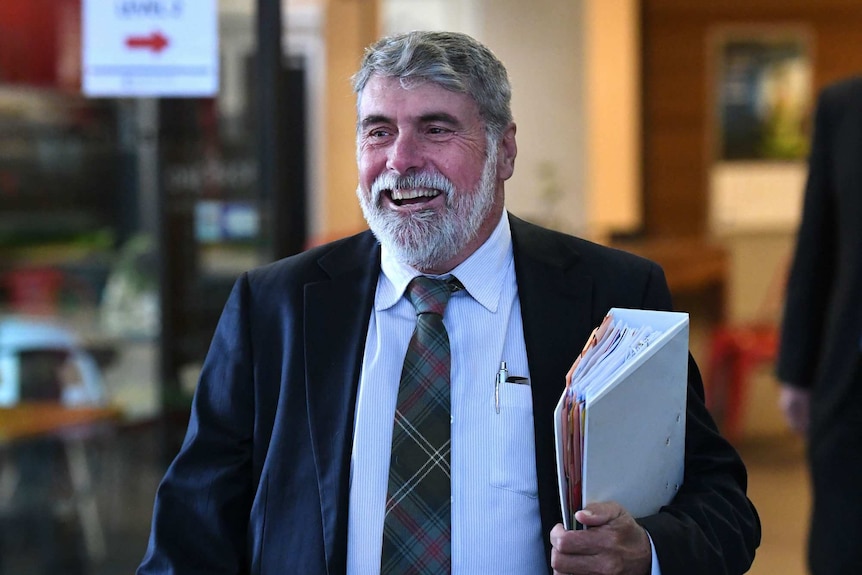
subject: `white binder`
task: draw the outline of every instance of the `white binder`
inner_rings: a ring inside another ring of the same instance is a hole
[[[557,438],[557,459],[561,504],[566,528],[573,529],[574,521],[567,509],[576,510],[592,502],[617,501],[635,518],[653,514],[672,499],[681,485],[683,477],[689,343],[689,319],[687,313],[611,308],[609,315],[631,327],[649,326],[657,332],[649,342],[595,385],[590,385],[584,394],[582,430],[583,448],[581,455],[581,502],[569,506],[566,474],[562,464],[564,443],[562,422],[565,392],[555,411],[555,427]],[[600,362],[590,366],[595,370]]]

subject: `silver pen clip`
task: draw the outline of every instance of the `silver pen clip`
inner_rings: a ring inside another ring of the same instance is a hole
[[[508,372],[505,361],[502,361],[498,372],[496,377],[495,384],[495,410],[498,415],[500,412],[500,390],[503,383],[507,380],[508,376]]]

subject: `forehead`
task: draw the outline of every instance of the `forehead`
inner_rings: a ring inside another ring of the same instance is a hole
[[[368,82],[360,95],[358,107],[360,120],[370,116],[381,116],[396,119],[414,116],[419,117],[441,113],[447,113],[463,120],[479,118],[478,106],[473,98],[467,94],[450,91],[432,82],[424,81],[403,86],[397,78],[379,76],[375,75]]]

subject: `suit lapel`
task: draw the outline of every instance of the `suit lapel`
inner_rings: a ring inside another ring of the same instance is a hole
[[[352,443],[356,396],[366,333],[380,267],[379,247],[369,231],[328,253],[318,262],[331,279],[307,285],[305,291],[305,310],[306,390],[308,402],[308,417],[321,503],[327,573],[342,573],[346,570],[347,523],[349,484],[349,466]]]
[[[532,388],[538,488],[543,531],[547,534],[554,524],[562,520],[557,483],[553,418],[553,412],[563,390],[565,375],[593,327],[592,278],[579,272],[579,253],[568,243],[562,242],[557,235],[510,216],[519,298],[521,305],[525,341]],[[550,542],[545,537],[546,552],[550,554]]]

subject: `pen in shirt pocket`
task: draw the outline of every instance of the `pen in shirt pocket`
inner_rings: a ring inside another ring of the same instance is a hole
[[[502,385],[503,383],[524,384],[529,384],[528,378],[520,376],[509,376],[507,367],[505,361],[502,361],[495,379],[495,390],[494,394],[495,408],[496,413],[500,414],[500,396]]]
[[[502,361],[495,380],[495,386],[494,393],[495,409],[496,413],[500,414],[500,391],[502,384],[506,381],[508,374],[507,366],[505,361]]]

